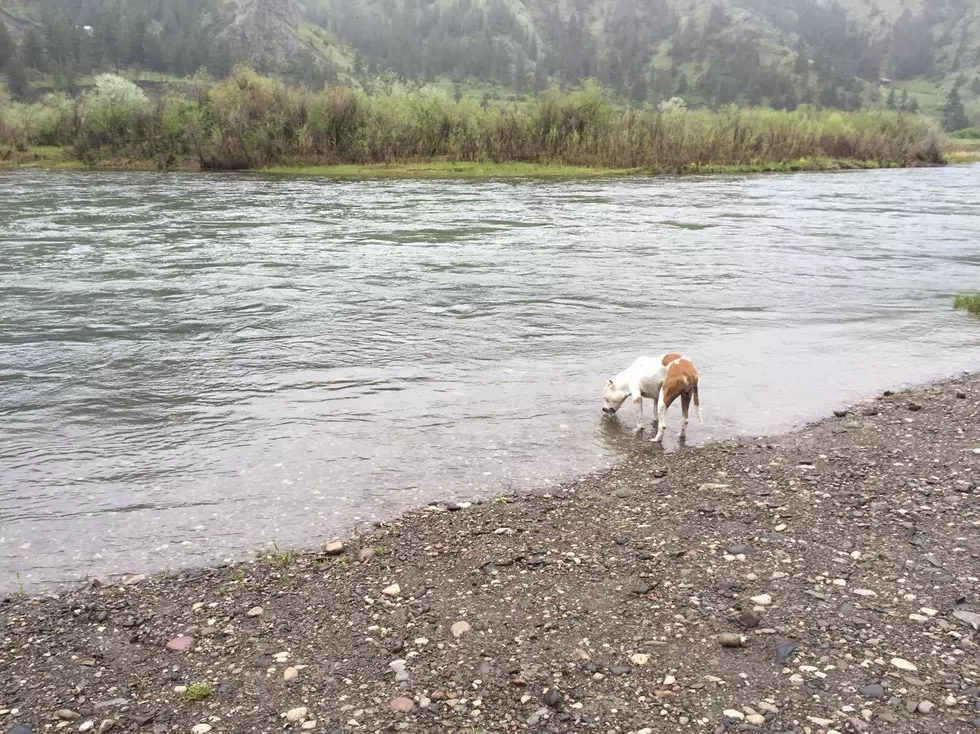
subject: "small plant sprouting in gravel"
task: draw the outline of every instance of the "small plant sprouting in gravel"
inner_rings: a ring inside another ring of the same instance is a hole
[[[212,697],[215,693],[215,689],[212,684],[205,682],[197,682],[187,686],[186,690],[181,693],[181,700],[185,703],[198,702]]]
[[[291,565],[294,560],[294,552],[291,550],[282,550],[278,548],[277,544],[273,541],[273,549],[259,552],[259,558],[265,561],[275,568],[285,568]]]
[[[241,582],[245,580],[245,575],[243,571],[239,568],[233,568],[230,575],[230,580],[234,582]]]

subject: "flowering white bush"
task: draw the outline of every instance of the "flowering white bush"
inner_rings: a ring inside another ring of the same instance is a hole
[[[149,100],[143,91],[131,81],[114,74],[101,74],[95,78],[95,88],[86,94],[82,108],[84,128],[87,132],[102,136],[118,136],[132,130],[139,117],[149,112],[150,108]]]

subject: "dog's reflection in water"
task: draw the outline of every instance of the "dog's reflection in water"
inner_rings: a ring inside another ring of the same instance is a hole
[[[626,424],[614,415],[603,415],[600,420],[599,430],[604,444],[611,450],[617,454],[627,456],[640,454],[645,455],[654,455],[661,454],[666,450],[663,442],[656,442],[651,439],[657,430],[636,432],[634,428]],[[677,450],[684,449],[687,445],[687,436],[678,437]]]

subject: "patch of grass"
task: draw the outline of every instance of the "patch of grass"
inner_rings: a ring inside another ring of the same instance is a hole
[[[275,166],[262,169],[263,173],[281,175],[324,176],[340,178],[590,178],[647,175],[659,175],[667,173],[690,174],[725,174],[804,171],[833,171],[885,167],[876,161],[814,157],[785,161],[757,162],[738,164],[690,164],[674,172],[657,167],[637,168],[613,168],[513,162],[491,163],[436,161],[381,164],[343,164],[324,166]]]
[[[191,683],[181,695],[181,700],[185,703],[190,703],[205,700],[211,697],[215,694],[215,688],[212,684],[205,682]]]
[[[950,151],[945,154],[946,161],[950,164],[957,165],[966,165],[980,162],[980,151],[967,151],[962,150],[958,151]]]
[[[277,544],[273,541],[273,549],[261,551],[258,554],[259,559],[264,561],[276,568],[285,568],[291,565],[295,559],[295,554],[293,550],[283,550],[278,548]]]
[[[954,298],[954,308],[958,310],[966,310],[972,314],[980,316],[980,294],[956,294]]]
[[[628,175],[645,172],[641,169],[626,169],[513,162],[507,163],[493,163],[429,161],[386,164],[342,164],[326,166],[276,166],[263,169],[264,173],[282,175],[297,175],[364,178],[484,178],[505,177],[580,178]]]
[[[233,568],[230,575],[230,580],[234,582],[241,582],[245,580],[245,575],[243,571],[239,568]]]

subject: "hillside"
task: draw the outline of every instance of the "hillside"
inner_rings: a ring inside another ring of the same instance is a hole
[[[917,107],[937,116],[954,85],[975,122],[980,118],[980,6],[973,0],[514,0],[159,0],[6,0],[0,14],[11,36],[6,42],[0,29],[0,65],[35,81],[71,88],[93,71],[111,69],[185,77],[204,66],[214,76],[225,76],[238,61],[314,85],[337,81],[367,86],[440,81],[455,84],[458,93],[497,96],[521,95],[594,76],[624,99],[651,104],[679,95],[690,104],[718,107],[733,102],[791,108],[803,102],[844,109],[873,105]]]

